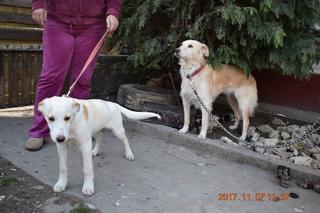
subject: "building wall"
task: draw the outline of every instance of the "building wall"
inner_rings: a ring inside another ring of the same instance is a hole
[[[282,76],[274,71],[269,70],[261,72],[254,72],[253,74],[257,80],[258,94],[259,98],[259,102],[263,102],[280,105],[297,108],[299,109],[317,112],[320,112],[320,74],[318,74],[320,69],[315,69],[315,74],[311,75],[309,79],[305,80],[299,80],[289,76]]]

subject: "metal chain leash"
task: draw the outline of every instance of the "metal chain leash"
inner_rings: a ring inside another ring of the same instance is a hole
[[[287,141],[287,143],[274,145],[264,145],[254,144],[254,143],[249,136],[246,140],[243,140],[239,137],[230,132],[228,129],[221,124],[217,117],[212,114],[203,102],[202,100],[194,88],[192,78],[190,84],[190,85],[199,102],[209,115],[210,119],[215,121],[227,134],[239,142],[244,144],[246,147],[249,146],[253,148],[267,148],[265,149],[274,148],[287,147],[298,143],[306,139],[311,137],[314,133],[320,130],[320,117],[313,123],[309,129],[307,129],[300,139]],[[319,125],[318,127],[316,126]]]

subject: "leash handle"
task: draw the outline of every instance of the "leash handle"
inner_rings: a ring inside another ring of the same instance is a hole
[[[79,80],[80,78],[86,70],[87,68],[93,60],[95,56],[96,56],[98,52],[101,47],[105,37],[106,37],[107,33],[107,31],[106,31],[101,38],[92,51],[87,60],[78,77],[77,78],[70,87],[67,94],[66,95],[68,98],[70,95],[70,94],[74,88],[74,87]]]

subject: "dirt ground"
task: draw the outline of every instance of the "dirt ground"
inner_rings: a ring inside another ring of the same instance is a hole
[[[51,187],[42,183],[27,173],[17,167],[10,162],[0,157],[0,213],[16,213],[51,212],[61,212],[84,213],[88,213],[101,212],[96,209],[92,209],[80,199],[74,196],[63,194],[54,193]]]

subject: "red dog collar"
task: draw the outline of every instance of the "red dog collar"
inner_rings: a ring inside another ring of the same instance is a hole
[[[186,77],[189,79],[193,78],[195,76],[201,72],[203,70],[204,66],[203,64],[201,67],[200,67],[196,70],[190,75],[188,74]]]

